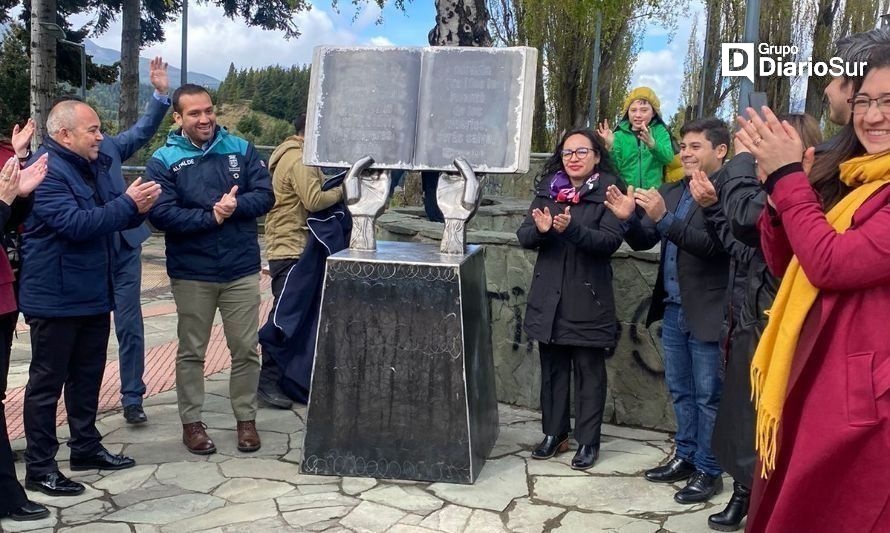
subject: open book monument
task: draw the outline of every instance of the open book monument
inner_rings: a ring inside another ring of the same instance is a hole
[[[499,434],[483,249],[466,245],[466,226],[481,202],[481,175],[528,171],[537,56],[534,48],[361,48],[317,47],[314,52],[304,155],[306,165],[349,168],[343,187],[353,223],[350,247],[327,258],[301,467],[304,473],[466,483],[474,483]],[[440,171],[436,200],[446,219],[441,246],[375,241],[375,222],[388,203],[391,169]]]

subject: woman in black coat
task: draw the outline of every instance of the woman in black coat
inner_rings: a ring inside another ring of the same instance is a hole
[[[529,338],[538,341],[541,364],[541,397],[544,439],[531,455],[536,459],[546,459],[568,450],[568,434],[570,430],[570,377],[574,371],[575,393],[575,439],[579,445],[571,468],[582,470],[592,467],[598,455],[606,391],[605,359],[615,347],[617,330],[610,258],[623,241],[619,222],[603,204],[607,187],[620,182],[610,171],[608,154],[600,137],[589,129],[578,129],[566,133],[545,166],[528,214],[517,232],[520,244],[525,248],[539,250],[528,298],[524,327]]]

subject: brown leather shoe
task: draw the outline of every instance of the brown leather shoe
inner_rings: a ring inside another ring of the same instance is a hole
[[[215,453],[217,451],[213,442],[206,433],[206,425],[202,422],[194,422],[196,423],[183,424],[183,442],[189,451],[194,454],[201,455],[207,455]]]
[[[237,426],[238,442],[237,449],[242,452],[252,452],[258,450],[261,446],[260,438],[256,430],[255,421],[251,420],[252,421],[238,421]]]

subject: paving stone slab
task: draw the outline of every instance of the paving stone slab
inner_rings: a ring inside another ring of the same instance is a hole
[[[345,527],[360,533],[375,533],[386,530],[391,527],[404,517],[406,513],[394,508],[367,501],[363,501],[348,514],[340,520],[340,524]]]
[[[553,506],[534,504],[525,500],[521,500],[516,502],[515,506],[508,513],[507,527],[511,532],[518,533],[542,533],[545,529],[545,524],[550,520],[565,512],[565,509]]]
[[[303,422],[293,410],[287,409],[262,408],[257,411],[256,422],[258,429],[265,431],[269,431],[282,433],[290,435],[299,430],[304,428]]]
[[[130,533],[131,530],[128,524],[114,523],[93,522],[89,524],[79,526],[59,529],[59,533]]]
[[[110,494],[114,495],[135,489],[144,484],[154,473],[158,467],[154,465],[138,465],[132,468],[109,473],[100,480],[93,483],[93,486],[98,489],[103,490]]]
[[[656,513],[667,514],[694,510],[696,506],[686,506],[675,502],[673,497],[677,489],[673,485],[651,483],[642,478],[636,477],[623,478],[617,477],[588,475],[583,477],[533,477],[533,497],[541,502],[599,512],[604,512],[622,515],[632,515],[648,513]]]
[[[205,462],[209,459],[207,455],[198,455],[190,453],[186,448],[182,442],[181,431],[176,438],[168,439],[152,442],[139,442],[126,445],[124,449],[125,454],[134,458],[137,463],[142,465],[149,464],[163,464],[183,461],[198,462]]]
[[[332,526],[336,523],[336,520],[344,516],[354,508],[351,506],[333,506],[320,508],[304,509],[288,512],[282,512],[282,517],[290,525],[295,528],[309,528],[314,524],[320,524],[322,530]]]
[[[378,483],[376,479],[372,478],[364,478],[344,477],[341,483],[341,487],[343,492],[350,495],[355,495],[374,488]]]
[[[67,525],[74,525],[96,521],[114,510],[113,505],[109,502],[103,500],[95,499],[61,510],[61,522]]]
[[[720,506],[715,506],[699,511],[681,514],[672,515],[664,522],[663,529],[664,533],[703,533],[712,531],[707,524],[707,520],[710,515],[724,510],[722,505]],[[743,530],[745,524],[744,520],[740,529]]]
[[[245,477],[262,478],[299,484],[301,482],[298,466],[288,463],[283,463],[277,460],[257,458],[240,458],[231,459],[220,464],[223,475],[230,478],[241,478]],[[331,478],[323,478],[324,483],[330,482]]]
[[[405,524],[400,522],[387,530],[387,533],[436,533],[435,531],[416,525],[409,524]]]
[[[261,448],[253,452],[242,452],[237,449],[237,433],[235,429],[228,430],[209,430],[208,434],[217,446],[218,455],[232,457],[255,458],[272,458],[276,459],[290,452],[288,435],[284,434],[260,429],[258,432],[261,440]]]
[[[464,485],[440,483],[435,483],[429,487],[438,497],[458,505],[480,509],[489,509],[499,512],[504,510],[514,498],[528,496],[528,488],[526,476],[525,461],[517,456],[508,456],[503,458],[487,461],[474,485]]]
[[[173,485],[189,491],[207,493],[225,482],[226,478],[221,475],[219,468],[216,464],[205,462],[177,462],[160,465],[155,475],[156,480],[165,485]]]
[[[586,476],[587,472],[572,469],[570,463],[574,453],[568,452],[545,460],[534,459],[530,457],[526,458],[528,476]]]
[[[278,505],[281,512],[286,512],[306,509],[343,506],[354,507],[360,503],[359,499],[341,494],[337,492],[325,492],[321,493],[292,495],[283,496],[276,499]]]
[[[540,421],[541,417],[541,414],[537,412],[503,403],[499,403],[498,410],[500,424],[502,427],[511,425],[516,422],[533,421]]]
[[[177,533],[195,531],[239,523],[250,523],[254,521],[278,516],[278,510],[274,501],[269,500],[227,505],[221,508],[217,508],[205,514],[174,522],[161,528],[163,533]]]
[[[146,486],[152,481],[148,481],[144,486],[137,489],[124,492],[112,497],[112,500],[118,508],[125,508],[138,503],[170,496],[176,496],[190,493],[180,487],[165,485],[155,484],[151,486]]]
[[[444,502],[415,486],[405,486],[383,485],[363,493],[359,496],[363,500],[391,506],[406,511],[426,515],[442,507]]]
[[[631,533],[655,533],[661,531],[658,523],[651,521],[615,515],[596,513],[584,513],[570,510],[560,521],[560,526],[552,530],[552,533],[594,533],[598,532]]]
[[[498,514],[490,511],[480,510],[478,509],[473,511],[466,529],[466,533],[510,533],[503,523]]]
[[[671,437],[671,433],[624,426],[618,426],[610,424],[602,424],[602,434],[604,435],[626,439],[642,441],[660,441],[664,442],[669,441]]]
[[[454,505],[446,505],[445,507],[433,513],[422,521],[420,525],[428,529],[450,533],[462,533],[472,513],[472,509],[467,508]]]
[[[157,525],[163,525],[201,515],[225,505],[225,500],[208,495],[191,493],[182,495],[163,498],[142,502],[132,505],[105,517],[105,520],[132,523],[145,523]]]
[[[225,482],[214,491],[213,495],[224,499],[230,502],[241,503],[263,500],[271,500],[287,494],[296,491],[295,487],[287,483],[262,479],[242,478],[236,478]]]
[[[292,533],[295,529],[281,518],[276,517],[259,520],[253,522],[227,525],[209,530],[203,533],[209,533],[209,531],[215,531],[221,533]]]
[[[328,492],[339,492],[339,485],[335,483],[330,484],[308,485],[306,484],[298,485],[297,492],[304,495]]]

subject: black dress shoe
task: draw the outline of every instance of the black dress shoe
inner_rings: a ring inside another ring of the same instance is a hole
[[[571,463],[571,468],[577,470],[587,470],[593,466],[598,457],[598,447],[591,445],[581,445],[578,449]]]
[[[662,483],[671,483],[689,478],[696,470],[693,464],[679,457],[676,456],[665,465],[645,471],[645,477],[648,481]]]
[[[566,452],[569,446],[568,441],[568,434],[564,434],[557,436],[547,435],[542,441],[537,448],[533,451],[531,455],[533,459],[546,459],[554,457],[556,454]]]
[[[742,520],[744,519],[748,512],[750,496],[750,489],[739,482],[735,481],[733,485],[734,488],[733,493],[726,507],[722,512],[709,516],[708,521],[709,527],[714,530],[728,532],[740,529]]]
[[[146,415],[142,406],[140,405],[129,405],[124,407],[123,416],[128,424],[142,424],[148,421],[147,415]]]
[[[71,457],[70,462],[70,469],[73,471],[80,471],[97,469],[102,470],[120,470],[130,468],[135,466],[135,462],[132,458],[122,455],[116,455],[103,448],[96,455],[85,457]]]
[[[708,500],[713,496],[721,491],[723,487],[722,475],[711,476],[701,471],[696,471],[689,480],[686,486],[675,494],[674,498],[677,503],[686,504],[700,503]]]
[[[260,400],[266,404],[281,409],[291,409],[293,401],[281,391],[280,387],[273,383],[261,384],[257,391],[257,395]]]
[[[83,484],[73,481],[64,476],[61,472],[55,471],[44,475],[31,477],[26,475],[25,488],[29,490],[42,492],[51,496],[71,496],[81,494],[85,489]]]
[[[47,517],[50,515],[50,511],[43,505],[32,501],[27,501],[24,505],[14,510],[7,515],[12,521],[30,521],[39,520]]]

